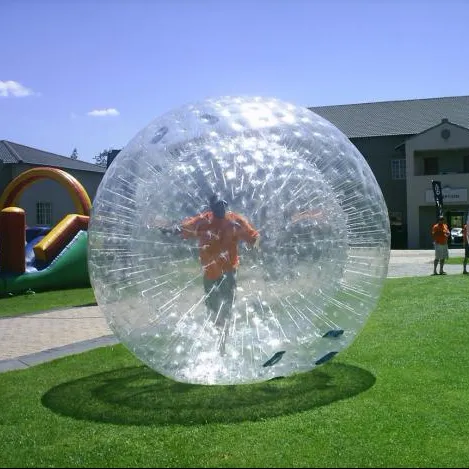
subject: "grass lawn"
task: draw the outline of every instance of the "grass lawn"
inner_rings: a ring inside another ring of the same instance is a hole
[[[121,346],[107,347],[64,358],[28,369],[0,374],[0,467],[466,467],[469,460],[469,418],[469,357],[466,332],[469,326],[467,299],[467,279],[461,276],[387,279],[378,307],[353,344],[330,361],[308,373],[255,385],[233,386],[199,386],[176,383],[145,367]]]
[[[449,264],[460,265],[462,266],[464,258],[462,257],[451,257],[451,253],[450,251],[450,256],[445,262],[445,264]]]
[[[92,288],[83,288],[57,291],[43,292],[32,294],[23,294],[15,296],[0,298],[0,317],[13,316],[26,313],[30,313],[57,308],[62,308],[92,304],[96,302]]]

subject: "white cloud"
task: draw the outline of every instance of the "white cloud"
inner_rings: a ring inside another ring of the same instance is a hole
[[[2,81],[0,79],[0,97],[24,97],[39,94],[26,87],[20,83],[12,80]]]
[[[117,109],[113,108],[109,108],[107,109],[99,109],[93,110],[89,112],[88,113],[89,116],[97,117],[110,116],[116,116],[120,115],[119,111]]]

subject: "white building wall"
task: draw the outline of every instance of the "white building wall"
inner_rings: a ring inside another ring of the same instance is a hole
[[[422,242],[429,239],[427,233],[431,226],[421,226],[421,223],[428,221],[431,207],[435,207],[434,200],[426,198],[426,191],[432,190],[431,180],[440,180],[445,193],[444,205],[447,209],[468,210],[469,206],[468,196],[469,192],[469,173],[462,173],[462,163],[461,166],[461,173],[429,175],[423,175],[422,159],[414,155],[419,151],[439,151],[435,153],[441,161],[439,173],[444,173],[447,166],[455,167],[453,159],[459,155],[461,161],[464,154],[469,154],[469,130],[443,121],[442,124],[407,140],[406,145],[407,185],[408,249],[423,249]],[[444,131],[449,131],[450,135],[448,138],[443,138]],[[422,217],[421,211],[426,215]]]

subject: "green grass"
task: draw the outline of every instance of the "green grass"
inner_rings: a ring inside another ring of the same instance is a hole
[[[0,466],[8,467],[466,467],[469,460],[468,434],[469,378],[467,278],[460,276],[387,279],[378,306],[353,344],[329,362],[308,373],[253,385],[235,386],[199,386],[176,383],[145,367],[121,346],[107,347],[57,360],[25,370],[0,374]]]
[[[452,257],[451,251],[450,250],[449,257],[449,258],[445,260],[445,264],[457,265],[461,265],[462,267],[463,263],[464,257],[460,256]],[[433,264],[433,260],[427,262],[430,264]]]
[[[464,258],[462,257],[451,257],[451,254],[450,256],[445,262],[445,264],[451,264],[462,265],[463,263]]]
[[[57,291],[43,292],[32,294],[23,294],[15,296],[0,298],[0,317],[10,316],[14,316],[26,313],[30,313],[58,308],[62,308],[92,304],[96,303],[95,297],[92,288],[81,288],[75,289]]]

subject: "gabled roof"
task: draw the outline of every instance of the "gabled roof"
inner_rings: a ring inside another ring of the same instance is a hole
[[[448,97],[378,102],[316,107],[308,108],[312,111],[325,118],[337,127],[350,138],[417,134],[440,123],[445,118],[457,125],[464,127],[469,127],[469,96]]]
[[[39,166],[50,166],[67,169],[104,173],[107,168],[90,163],[78,160],[74,160],[68,157],[44,151],[5,140],[0,140],[0,159],[6,164],[24,163]]]
[[[410,136],[404,140],[398,145],[394,148],[397,149],[404,147],[407,141],[416,139],[417,138],[440,127],[449,128],[454,128],[461,129],[469,133],[469,128],[450,122],[448,119],[444,118],[440,123],[434,126],[430,127],[419,133]]]

